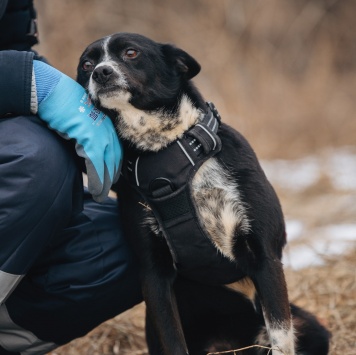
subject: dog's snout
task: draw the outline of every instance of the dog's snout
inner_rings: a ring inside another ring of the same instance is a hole
[[[109,79],[111,75],[113,72],[113,68],[110,66],[99,66],[101,67],[97,67],[93,72],[92,77],[97,83],[102,84],[106,83]]]

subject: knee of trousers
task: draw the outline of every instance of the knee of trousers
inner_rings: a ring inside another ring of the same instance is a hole
[[[6,249],[9,254],[17,249],[18,245],[25,243],[41,245],[46,244],[55,231],[64,226],[69,220],[74,208],[81,208],[80,198],[82,191],[81,173],[77,166],[74,151],[70,145],[57,134],[49,129],[35,116],[25,117],[24,116],[0,120],[0,244],[0,248],[11,236],[14,250]],[[0,266],[3,271],[22,274],[25,270],[6,270],[6,265],[2,263],[6,255],[0,255]]]
[[[11,175],[13,183],[18,185],[20,190],[27,190],[27,194],[34,194],[44,191],[51,196],[55,194],[63,183],[73,180],[73,175],[78,175],[78,170],[72,144],[62,138],[57,134],[42,123],[37,117],[33,116],[25,117],[23,116],[0,121],[0,161],[2,172],[7,175]]]
[[[6,303],[9,314],[14,323],[31,332],[41,339],[51,343],[63,344],[82,336],[101,323],[132,307],[142,301],[142,297],[139,276],[138,262],[128,245],[118,217],[117,202],[107,199],[101,204],[96,203],[86,195],[84,211],[72,218],[70,224],[54,238],[51,248],[41,255],[39,262],[34,267],[35,272],[25,277],[13,293]],[[45,274],[40,272],[46,270]]]

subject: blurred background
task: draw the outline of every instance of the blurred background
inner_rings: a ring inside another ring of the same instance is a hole
[[[202,70],[195,80],[207,100],[213,101],[221,112],[223,119],[238,128],[252,143],[260,157],[296,157],[332,145],[356,144],[356,49],[355,30],[356,1],[352,0],[174,0],[35,0],[38,11],[41,46],[37,48],[58,68],[74,78],[79,56],[88,44],[103,36],[122,31],[139,33],[161,42],[173,43],[185,50],[198,60],[202,66]]]
[[[35,0],[38,15],[40,42],[36,49],[56,67],[75,79],[78,58],[87,45],[101,37],[117,32],[136,32],[161,42],[173,43],[195,57],[202,66],[202,71],[194,80],[206,99],[215,103],[223,119],[245,135],[254,148],[267,174],[280,196],[286,218],[289,243],[284,258],[292,300],[319,315],[333,332],[332,354],[353,354],[356,347],[356,254],[355,250],[356,230],[356,0],[99,0]],[[58,354],[146,354],[143,327],[143,304],[132,311],[104,324],[89,335],[53,353]]]

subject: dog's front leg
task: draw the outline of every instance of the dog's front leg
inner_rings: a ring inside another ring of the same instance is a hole
[[[149,320],[149,326],[153,326],[153,332],[159,339],[162,351],[157,352],[153,349],[149,349],[151,355],[163,354],[168,355],[184,355],[188,354],[187,346],[184,337],[179,315],[175,296],[173,286],[176,276],[176,272],[173,266],[172,258],[168,248],[164,240],[156,236],[153,236],[145,241],[145,242],[150,244],[141,260],[142,264],[142,284],[143,296],[146,303],[147,313]]]
[[[159,354],[172,355],[186,355],[188,352],[181,325],[174,292],[172,286],[172,280],[167,279],[163,280],[155,274],[147,274],[143,276],[149,280],[143,282],[143,293],[147,309],[147,316],[149,319],[150,325],[153,326],[156,335],[159,339],[162,350]],[[154,353],[150,352],[151,355],[158,355]]]
[[[273,350],[272,355],[295,355],[294,344],[294,335],[289,303],[286,283],[281,261],[277,258],[269,258],[263,262],[262,267],[255,271],[251,278],[253,280],[262,308],[267,330],[271,343]]]

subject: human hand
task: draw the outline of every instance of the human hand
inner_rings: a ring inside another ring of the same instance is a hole
[[[112,184],[118,180],[120,172],[122,157],[122,148],[115,131],[113,124],[109,118],[92,104],[90,98],[82,86],[56,69],[40,61],[34,60],[34,73],[36,81],[36,90],[38,102],[38,116],[43,120],[54,130],[64,138],[76,140],[75,148],[78,155],[84,158],[88,177],[88,189],[96,201],[100,202],[107,196]]]

